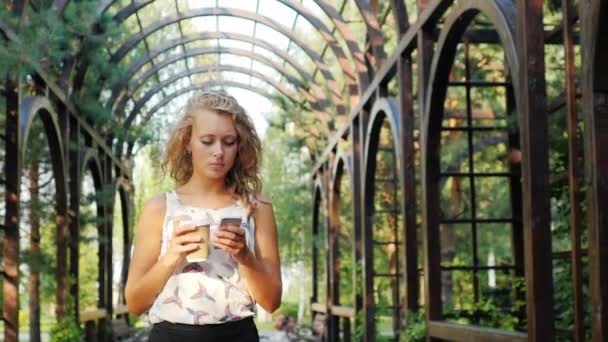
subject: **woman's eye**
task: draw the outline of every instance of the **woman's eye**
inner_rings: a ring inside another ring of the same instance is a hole
[[[235,141],[224,141],[224,144],[228,146],[231,146],[235,144],[237,142]]]
[[[205,145],[210,145],[214,143],[212,141],[208,141],[202,140],[204,141],[200,141]]]

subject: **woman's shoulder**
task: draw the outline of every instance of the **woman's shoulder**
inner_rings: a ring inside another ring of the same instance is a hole
[[[272,201],[271,198],[260,193],[253,193],[252,196],[252,201],[256,203],[256,204],[271,205],[272,205]]]
[[[156,215],[163,214],[166,209],[166,193],[160,193],[150,198],[146,201],[144,205],[143,212],[148,212],[149,214]]]
[[[273,211],[272,202],[271,198],[260,193],[254,193],[251,197],[252,204],[255,209],[253,212],[254,219],[258,220],[264,217],[269,217],[273,215]]]
[[[143,229],[149,232],[152,228],[152,232],[157,229],[161,229],[164,219],[166,212],[166,207],[165,194],[163,193],[152,197],[146,200],[144,204],[141,212],[139,216],[138,230]]]

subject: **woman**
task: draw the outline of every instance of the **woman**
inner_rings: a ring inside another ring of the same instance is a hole
[[[250,118],[233,97],[221,92],[206,92],[190,99],[180,120],[170,135],[162,167],[176,182],[176,189],[151,199],[145,204],[136,228],[135,243],[125,293],[129,311],[137,316],[149,310],[149,318],[153,325],[150,341],[223,341],[258,341],[259,337],[253,319],[256,303],[269,312],[275,311],[280,304],[282,287],[276,225],[271,202],[259,194],[261,183],[259,176],[261,144]],[[186,255],[198,248],[201,237],[192,234],[196,220],[211,220],[211,247],[207,261],[187,262]],[[222,217],[240,217],[242,222],[218,226]]]

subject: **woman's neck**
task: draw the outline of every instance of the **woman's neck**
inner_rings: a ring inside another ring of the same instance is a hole
[[[229,189],[226,187],[224,179],[202,179],[199,177],[191,177],[186,183],[179,187],[181,191],[194,194],[196,193],[200,194],[204,193],[209,194],[225,194],[229,192]]]

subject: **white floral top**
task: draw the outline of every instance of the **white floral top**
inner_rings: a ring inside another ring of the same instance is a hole
[[[164,321],[187,324],[215,324],[242,319],[255,315],[255,303],[249,293],[245,281],[240,275],[237,263],[233,261],[230,254],[212,245],[208,260],[201,262],[179,264],[155,300],[149,311],[149,319],[152,324]],[[254,252],[254,233],[255,229],[253,218],[248,218],[240,201],[229,207],[214,209],[194,207],[181,203],[175,191],[166,192],[166,213],[163,225],[160,257],[165,254],[168,248],[173,229],[173,217],[184,215],[190,216],[193,221],[202,220],[211,220],[211,235],[216,230],[222,217],[242,217],[241,226],[245,228],[246,244]]]

